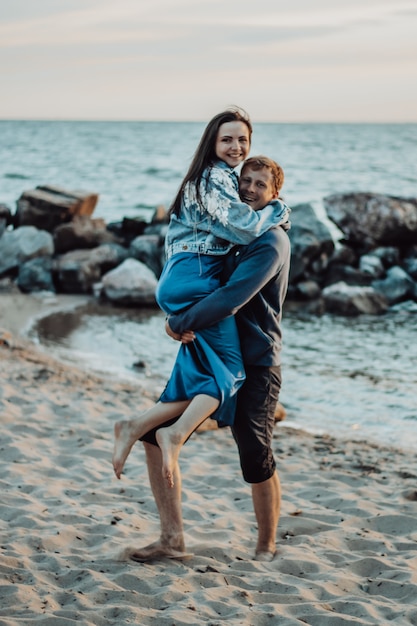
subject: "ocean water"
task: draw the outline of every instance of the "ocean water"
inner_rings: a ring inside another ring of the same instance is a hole
[[[287,410],[286,424],[316,432],[398,446],[417,450],[417,376],[416,371],[417,317],[409,313],[389,313],[381,317],[340,318],[332,316],[307,317],[286,310],[284,317],[283,384],[281,400]],[[129,216],[150,217],[157,205],[169,205],[187,168],[204,127],[204,123],[138,122],[36,122],[0,121],[0,200],[14,210],[16,201],[23,191],[44,184],[94,191],[101,195],[94,215],[110,222]],[[322,197],[332,193],[366,191],[409,197],[417,197],[417,124],[255,124],[251,154],[266,154],[281,163],[286,175],[283,195],[290,205],[311,201],[319,215],[323,215]],[[31,329],[32,338],[64,360],[111,375],[144,381],[158,393],[163,387],[175,357],[177,345],[163,333],[163,314],[154,309],[133,310],[90,306],[75,313],[67,312],[41,322]]]
[[[83,189],[100,193],[95,215],[111,222],[124,216],[150,215],[158,204],[169,206],[188,167],[204,127],[204,123],[140,122],[58,122],[0,121],[0,201],[9,205],[14,212],[16,202],[23,191],[41,184],[53,184],[71,189]],[[306,202],[320,203],[324,195],[353,191],[367,191],[415,197],[417,193],[417,124],[255,124],[251,154],[265,154],[278,161],[284,169],[286,178],[282,194],[290,205]]]

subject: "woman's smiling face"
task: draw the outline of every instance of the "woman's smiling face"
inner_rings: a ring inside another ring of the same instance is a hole
[[[223,161],[228,165],[233,168],[237,167],[248,155],[250,148],[250,136],[248,127],[244,122],[238,121],[231,121],[221,125],[218,131],[215,149],[217,158]]]

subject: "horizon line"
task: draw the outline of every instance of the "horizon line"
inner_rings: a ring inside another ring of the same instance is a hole
[[[32,117],[17,118],[9,117],[0,117],[0,122],[59,122],[104,123],[200,123],[206,123],[208,119],[151,119],[129,118],[124,119],[118,118],[109,118],[103,119],[91,118],[47,117]],[[406,124],[417,124],[417,118],[414,120],[405,120],[400,121],[396,120],[372,121],[368,120],[333,120],[329,121],[317,120],[268,120],[258,121],[251,119],[252,124],[310,124],[324,124],[328,125],[335,124],[367,124],[372,125],[393,124],[397,125]]]

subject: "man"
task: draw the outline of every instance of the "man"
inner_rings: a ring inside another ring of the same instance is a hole
[[[258,538],[254,559],[266,561],[272,560],[276,552],[276,534],[280,513],[281,487],[271,447],[275,411],[281,384],[280,358],[281,346],[281,331],[280,324],[283,304],[287,290],[290,259],[290,244],[285,229],[278,227],[267,232],[248,245],[234,248],[226,262],[225,271],[227,283],[183,313],[171,316],[167,321],[166,330],[173,338],[187,342],[193,339],[192,331],[207,327],[225,317],[236,314],[242,353],[247,378],[239,392],[235,420],[232,431],[238,446],[243,477],[251,485],[253,504],[258,526]],[[181,479],[178,463],[174,472],[174,487],[170,488],[162,477],[162,455],[155,443],[153,432],[143,438],[146,454],[150,482],[160,516],[161,530],[160,540],[130,554],[133,560],[142,561],[163,556],[171,558],[186,558],[181,507]],[[242,199],[257,211],[278,196],[283,182],[283,170],[273,161],[264,157],[254,157],[244,162],[239,183],[239,191]]]

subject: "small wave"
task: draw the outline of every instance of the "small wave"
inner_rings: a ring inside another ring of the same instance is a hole
[[[154,167],[150,167],[144,170],[144,174],[151,176],[164,176],[166,175],[166,171],[167,170]]]
[[[10,172],[12,173],[6,173],[4,174],[4,178],[8,179],[19,180],[29,180],[30,178],[29,176],[22,174],[16,173]]]

